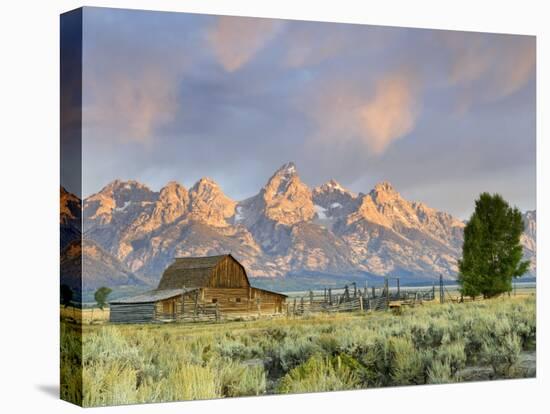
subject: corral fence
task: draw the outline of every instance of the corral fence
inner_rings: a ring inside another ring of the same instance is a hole
[[[434,300],[436,296],[436,288],[435,284],[430,288],[401,288],[399,278],[385,278],[383,286],[368,286],[367,282],[363,288],[359,288],[355,282],[349,284],[342,287],[333,287],[315,291],[311,291],[288,297],[287,302],[287,315],[302,315],[307,313],[322,312],[378,311],[408,305],[413,306],[422,302]],[[390,281],[396,281],[396,286],[390,288]]]
[[[479,296],[471,297],[462,295],[457,284],[444,284],[441,277],[440,278],[438,292],[439,290],[439,302],[444,303],[448,302],[453,303],[460,303],[484,300],[484,296]],[[529,281],[527,282],[512,280],[512,291],[504,293],[499,296],[504,297],[510,297],[531,295],[535,295],[536,289],[536,281]]]
[[[398,310],[403,306],[414,306],[425,301],[435,301],[439,303],[458,303],[483,300],[483,297],[462,297],[457,284],[445,284],[441,275],[438,282],[433,282],[431,286],[401,286],[399,278],[385,278],[383,284],[370,286],[366,283],[361,289],[355,282],[339,287],[326,288],[314,291],[289,293],[283,311],[289,316],[323,312],[327,313],[361,311],[377,311],[391,309]],[[225,315],[221,312],[217,303],[200,304],[196,301],[193,305],[176,319],[182,322],[217,322],[233,319],[247,319],[261,316],[260,303],[256,303],[258,313],[235,314]],[[101,309],[90,306],[86,307],[71,305],[60,307],[62,319],[86,324],[103,323],[109,321],[109,308]],[[503,295],[511,296],[534,295],[536,288],[536,282],[518,282],[514,281],[511,292]],[[159,321],[174,321],[173,314],[162,315],[159,311],[157,315]]]

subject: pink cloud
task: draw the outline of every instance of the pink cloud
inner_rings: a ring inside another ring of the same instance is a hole
[[[242,17],[220,16],[208,32],[207,37],[209,43],[215,55],[220,63],[226,71],[231,72],[236,71],[244,65],[273,38],[281,24],[281,21],[269,19]]]
[[[380,154],[394,141],[401,138],[410,132],[414,127],[418,110],[416,101],[414,80],[402,75],[394,75],[381,79],[377,82],[374,96],[358,109],[358,118],[362,136],[373,153]]]
[[[366,90],[364,85],[359,81],[341,81],[335,82],[323,91],[317,91],[308,110],[311,117],[317,123],[318,133],[312,140],[327,147],[339,148],[352,141],[365,147],[371,154],[379,156],[384,153],[393,142],[404,137],[414,129],[420,108],[418,96],[420,88],[417,77],[411,71],[400,71],[384,75],[376,81]]]
[[[117,71],[111,72],[107,78],[98,76],[94,76],[87,81],[85,91],[90,104],[84,106],[83,118],[85,125],[101,129],[113,138],[119,136],[122,140],[131,141],[146,142],[153,138],[155,128],[160,126],[174,118],[178,105],[175,92],[175,79],[163,71],[153,67],[148,67],[141,70],[137,76],[129,77],[127,73]]]

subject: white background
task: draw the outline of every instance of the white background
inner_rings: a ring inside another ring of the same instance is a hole
[[[84,5],[76,1],[49,0],[33,1],[2,1],[0,17],[0,232],[0,321],[0,408],[3,413],[26,412],[55,413],[74,412],[80,409],[58,399],[58,303],[59,91],[59,13]],[[548,412],[550,399],[548,328],[550,296],[547,286],[549,231],[549,191],[544,189],[549,181],[549,143],[541,138],[549,133],[547,124],[550,94],[549,32],[550,18],[544,0],[535,1],[403,0],[308,2],[304,0],[284,1],[205,0],[195,1],[100,1],[88,0],[85,5],[181,11],[419,27],[531,34],[537,35],[537,113],[538,307],[537,379],[436,386],[421,386],[358,391],[148,405],[96,409],[111,412],[204,412],[294,412],[347,413],[380,410],[387,412],[460,413],[492,412],[515,413]]]

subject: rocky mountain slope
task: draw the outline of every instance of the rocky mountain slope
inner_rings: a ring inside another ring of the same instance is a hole
[[[61,277],[61,283],[69,286],[76,292],[95,290],[103,285],[111,287],[122,286],[148,285],[152,282],[144,277],[136,276],[121,262],[111,254],[107,252],[95,241],[82,237],[81,227],[82,213],[81,200],[61,186],[60,197],[60,237],[61,259],[60,265]],[[101,210],[98,204],[98,220],[103,220],[111,224],[111,217],[106,212],[108,208]],[[119,197],[118,191],[113,191],[113,197]],[[92,199],[92,203],[97,202]]]
[[[96,242],[85,239],[81,241],[77,240],[72,241],[62,252],[61,257],[61,283],[70,286],[75,292],[86,291],[91,291],[103,286],[113,287],[122,286],[132,286],[139,285],[146,286],[152,283],[145,278],[136,276],[123,264],[119,260],[103,250]]]
[[[67,191],[64,187],[60,187],[60,246],[61,250],[68,246],[72,241],[80,238],[81,232],[81,201],[77,196]]]
[[[319,274],[347,276],[368,275],[398,275],[428,279],[442,274],[447,278],[455,278],[462,242],[464,223],[446,213],[431,208],[422,203],[405,200],[390,183],[382,182],[369,192],[355,194],[333,180],[312,189],[302,182],[293,163],[287,163],[275,172],[257,195],[242,201],[231,200],[213,180],[204,177],[189,189],[171,181],[157,193],[135,181],[115,181],[84,200],[82,221],[85,236],[126,267],[133,274],[158,279],[166,266],[177,256],[211,255],[230,252],[247,267],[250,277],[274,277]],[[535,262],[536,212],[526,212],[526,231],[522,239],[528,257]]]

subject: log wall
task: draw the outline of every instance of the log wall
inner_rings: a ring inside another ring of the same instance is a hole
[[[286,310],[284,303],[285,297],[274,293],[250,287],[242,288],[205,288],[192,292],[186,293],[183,298],[179,296],[159,301],[155,303],[154,319],[158,321],[184,320],[217,313],[217,318],[231,318],[279,314]]]
[[[132,304],[111,304],[109,318],[110,322],[117,323],[144,323],[153,321],[155,316],[155,303],[134,303]]]

